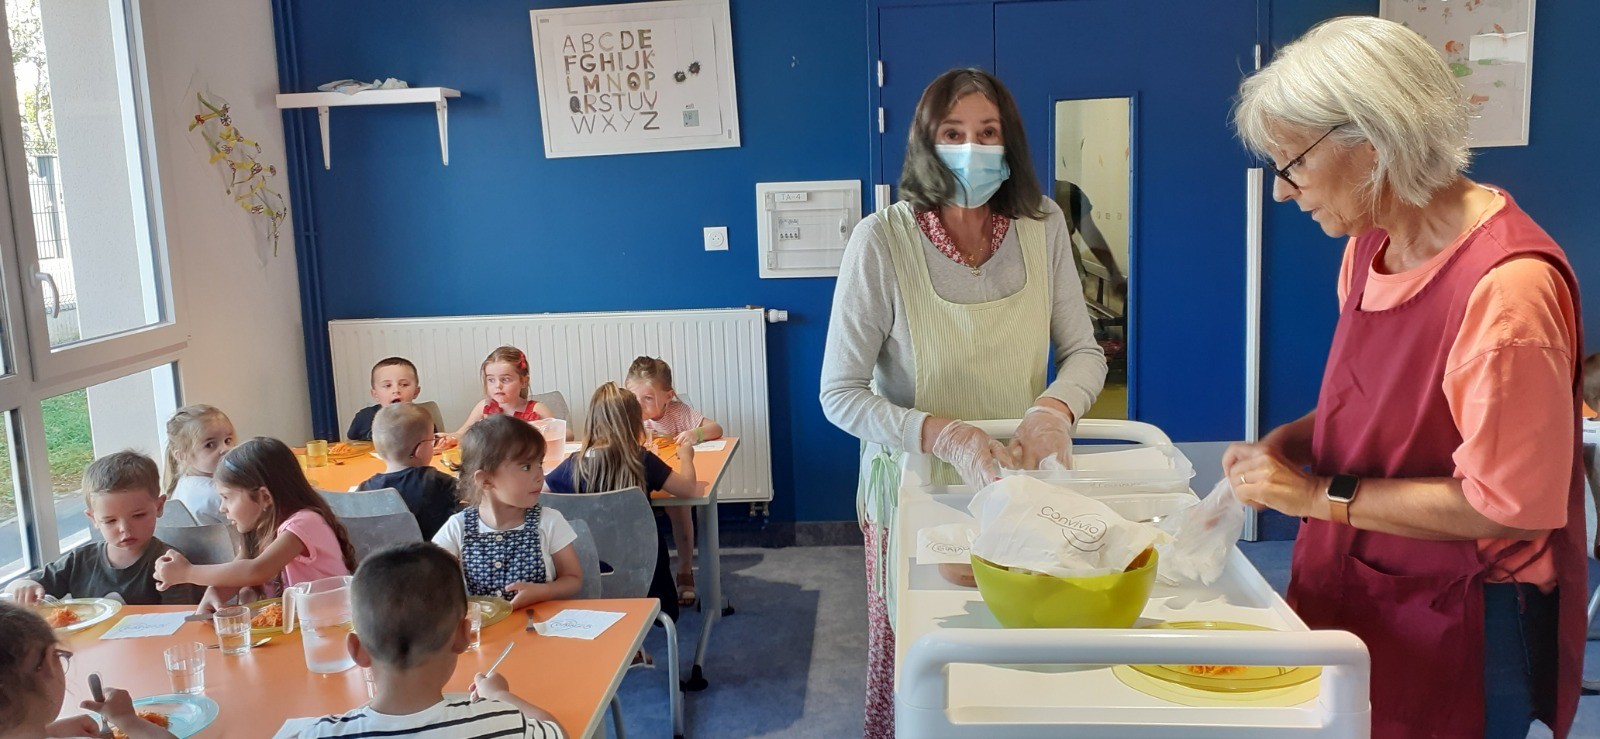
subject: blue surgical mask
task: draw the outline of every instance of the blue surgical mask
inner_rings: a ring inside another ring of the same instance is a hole
[[[987,203],[1009,177],[1010,171],[1005,159],[1005,146],[969,144],[956,145],[936,145],[935,149],[938,156],[956,177],[956,188],[950,204],[965,208],[977,208]]]

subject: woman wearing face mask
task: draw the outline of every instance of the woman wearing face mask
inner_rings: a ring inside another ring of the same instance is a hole
[[[950,464],[940,474],[978,487],[997,478],[1000,466],[1034,468],[1047,456],[1070,465],[1072,427],[1101,391],[1106,373],[1105,357],[1093,336],[1071,250],[1068,228],[1058,206],[1043,196],[1032,169],[1018,111],[1010,94],[994,76],[977,69],[956,69],[939,76],[922,94],[910,132],[898,203],[861,221],[847,246],[834,297],[821,380],[821,403],[830,421],[864,441],[857,504],[864,537],[869,588],[869,666],[865,736],[893,736],[893,570],[888,541],[899,485],[899,457],[906,452],[930,453]],[[1010,446],[1004,446],[966,421],[1024,418]],[[1058,377],[1046,385],[1047,360],[1053,360]]]

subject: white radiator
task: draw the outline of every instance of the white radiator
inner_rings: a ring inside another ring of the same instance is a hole
[[[764,310],[759,308],[738,309],[349,320],[329,321],[333,378],[342,432],[356,411],[373,403],[369,393],[371,365],[387,356],[402,356],[417,365],[422,390],[419,401],[437,401],[452,432],[484,395],[478,368],[484,357],[498,345],[512,345],[529,353],[532,393],[561,391],[570,406],[571,421],[580,437],[592,392],[605,381],[621,382],[632,359],[643,354],[663,358],[672,368],[677,393],[702,413],[722,424],[727,434],[740,437],[740,445],[719,488],[720,501],[770,501],[772,496]]]

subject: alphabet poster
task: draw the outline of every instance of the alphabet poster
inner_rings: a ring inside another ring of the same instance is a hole
[[[724,0],[677,0],[530,11],[546,157],[552,158],[731,147],[740,145],[736,105],[728,1]]]

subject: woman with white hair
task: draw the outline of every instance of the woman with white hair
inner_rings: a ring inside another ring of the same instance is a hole
[[[1347,629],[1362,638],[1371,654],[1374,737],[1525,737],[1534,716],[1564,737],[1574,716],[1583,656],[1585,583],[1583,489],[1578,450],[1577,377],[1582,344],[1576,279],[1561,250],[1505,192],[1466,179],[1468,114],[1460,86],[1428,42],[1399,24],[1374,18],[1341,18],[1316,26],[1243,83],[1234,122],[1246,144],[1275,163],[1274,198],[1293,201],[1333,237],[1348,237],[1337,288],[1341,308],[1316,409],[1254,443],[1230,446],[1222,463],[1241,501],[1303,518],[1294,553],[1288,600],[1310,627]]]

